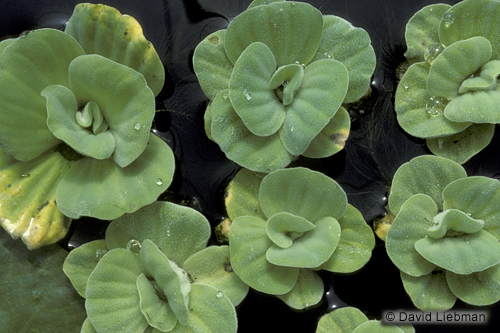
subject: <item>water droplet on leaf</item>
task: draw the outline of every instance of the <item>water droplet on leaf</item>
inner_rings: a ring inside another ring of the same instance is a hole
[[[163,185],[163,183],[162,179],[158,178],[156,181],[156,184],[159,186]]]
[[[127,249],[128,250],[134,253],[138,253],[140,251],[141,247],[141,245],[139,241],[132,239],[127,243],[126,247]]]
[[[448,12],[444,14],[442,19],[443,19],[446,28],[450,26],[454,23],[455,19],[454,14],[452,12]]]
[[[431,96],[426,104],[426,109],[429,115],[434,116],[440,115],[444,113],[443,112],[448,102],[446,98],[436,96]]]
[[[216,295],[218,298],[222,298],[223,297],[223,293],[220,291],[218,291]]]
[[[100,249],[96,250],[96,259],[98,260],[102,259],[102,258],[108,251],[105,249]]]
[[[432,43],[424,52],[424,58],[427,62],[432,64],[432,63],[437,57],[444,49],[444,46],[440,43]]]
[[[139,130],[141,127],[141,125],[138,121],[136,124],[135,122],[134,128],[135,130]]]

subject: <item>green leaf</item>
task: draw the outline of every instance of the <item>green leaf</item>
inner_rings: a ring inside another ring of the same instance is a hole
[[[467,93],[459,96],[451,101],[446,107],[444,111],[444,116],[453,121],[462,122],[484,123],[495,124],[500,123],[500,108],[498,105],[500,102],[500,90],[492,90],[490,91],[480,91]]]
[[[491,42],[494,51],[493,54],[496,59],[500,53],[500,26],[495,18],[500,16],[500,4],[494,0],[487,0],[481,1],[467,0],[458,3],[448,10],[444,15],[439,27],[439,37],[442,43],[448,46],[458,41],[477,36],[482,36],[486,38]]]
[[[64,261],[63,270],[80,296],[84,297],[88,279],[90,275],[100,260],[108,250],[104,239],[93,241],[83,244],[70,252]]]
[[[12,158],[0,149],[0,225],[14,238],[20,237],[29,249],[35,249],[45,245],[53,244],[66,236],[71,222],[60,210],[56,204],[56,188],[70,167],[70,163],[57,152],[47,152],[27,162],[21,162]]]
[[[312,62],[322,59],[334,59],[341,62],[347,68],[349,75],[349,87],[343,103],[350,103],[358,100],[367,93],[376,64],[376,59],[369,35],[364,29],[353,27],[351,23],[339,17],[332,15],[323,15],[323,35],[317,51]]]
[[[117,248],[126,248],[129,240],[136,240],[142,243],[145,239],[149,239],[160,248],[165,255],[180,266],[193,254],[205,248],[210,236],[210,226],[208,221],[202,214],[191,208],[167,202],[156,201],[151,204],[142,208],[134,213],[125,215],[113,221],[108,227],[106,231],[106,241],[107,245],[110,249]]]
[[[298,91],[301,86],[304,73],[303,65],[297,64],[290,64],[279,67],[273,75],[270,81],[269,85],[270,89],[278,89],[280,86],[283,90],[282,93],[283,95],[282,102],[285,107],[291,104],[297,91]]]
[[[308,269],[300,269],[296,284],[291,291],[283,295],[276,295],[290,307],[297,310],[301,310],[317,304],[320,302],[324,292],[324,288],[323,281],[317,273]]]
[[[471,78],[466,79],[461,85],[459,89],[459,94],[463,94],[469,92],[485,90],[490,90],[495,89],[498,85],[497,77],[500,73],[500,60],[492,60],[483,65],[480,70],[480,76],[475,76]]]
[[[80,333],[98,333],[92,325],[92,324],[88,318],[89,317],[87,317],[84,322],[81,328],[81,329]]]
[[[427,81],[430,65],[426,62],[419,62],[410,66],[401,80],[396,91],[395,104],[395,108],[399,125],[409,134],[416,137],[425,138],[431,138],[454,134],[462,131],[471,125],[471,123],[459,123],[451,121],[444,116],[443,113],[445,106],[441,99],[436,99],[436,96],[431,96],[427,89]]]
[[[99,4],[81,3],[75,6],[73,13],[64,31],[77,40],[87,54],[98,54],[131,68],[143,75],[155,96],[161,91],[164,83],[165,73],[162,63],[151,42],[145,39],[141,26],[134,18],[128,15],[123,15],[113,7]]]
[[[403,333],[404,331],[398,327],[397,326],[387,325],[384,324],[380,321],[374,320],[370,320],[368,321],[363,323],[354,330],[353,333],[370,333],[374,332],[393,333]]]
[[[461,179],[452,182],[443,191],[444,208],[447,209],[455,208],[467,213],[474,218],[484,220],[485,224],[483,230],[487,231],[498,239],[500,239],[500,207],[496,204],[500,199],[500,181],[487,177],[475,176]]]
[[[211,104],[211,135],[214,140],[229,159],[244,167],[253,171],[263,172],[267,173],[277,169],[286,167],[292,160],[292,156],[284,147],[277,133],[267,137],[260,137],[251,133],[234,110],[229,99],[229,95],[227,89],[217,95]]]
[[[425,237],[428,229],[432,224],[433,217],[437,214],[438,210],[434,201],[428,196],[424,194],[417,194],[405,201],[387,233],[386,244],[387,254],[394,264],[403,272],[415,277],[428,274],[434,270],[436,265],[428,261],[419,254],[415,249],[415,243]]]
[[[500,244],[498,240],[486,231],[481,230],[478,232],[471,234],[458,235],[454,237],[447,237],[439,239],[434,239],[429,237],[421,239],[415,243],[415,249],[420,255],[430,262],[440,267],[457,274],[469,274],[481,271],[500,263]]]
[[[88,317],[95,329],[99,332],[103,331],[110,332],[134,332],[141,333],[148,327],[148,323],[144,317],[140,309],[140,300],[136,284],[136,280],[142,272],[141,264],[137,255],[126,249],[113,249],[103,256],[89,277],[86,290],[86,301],[85,305]]]
[[[68,68],[71,61],[85,52],[73,38],[62,32],[54,29],[39,29],[31,32],[26,36],[18,38],[10,43],[3,51],[0,58],[0,104],[2,108],[0,115],[0,142],[4,151],[18,160],[25,161],[33,159],[61,142],[48,129],[46,123],[46,100],[39,94],[42,90],[51,85],[57,84],[69,87],[68,78]],[[25,132],[25,128],[30,128],[28,136]]]
[[[495,129],[495,124],[473,124],[464,130],[458,133],[447,136],[429,139],[426,140],[427,146],[432,153],[439,156],[447,158],[460,164],[463,164],[487,146],[491,141],[493,137]]]
[[[436,58],[430,68],[427,83],[427,89],[430,95],[442,97],[451,100],[459,95],[459,89],[463,82],[465,80],[489,61],[492,54],[491,44],[486,38],[477,36],[466,40],[458,41],[448,47],[440,54]]]
[[[113,135],[108,131],[95,135],[77,123],[76,115],[78,108],[77,101],[71,90],[61,85],[53,85],[44,89],[40,94],[47,99],[47,126],[56,137],[62,140],[80,154],[97,159],[107,159],[112,155],[115,149],[115,141]]]
[[[113,136],[116,146],[113,155],[113,160],[122,168],[126,167],[139,157],[144,150],[149,140],[149,133],[155,112],[155,99],[144,78],[141,74],[126,66],[110,60],[99,55],[86,55],[75,58],[70,64],[69,73],[70,87],[80,105],[85,104],[89,101],[94,101],[99,106]]]
[[[322,130],[336,113],[345,97],[348,88],[349,76],[346,68],[341,62],[331,59],[323,59],[313,62],[306,66],[301,88],[297,93],[292,103],[287,107],[286,114],[283,125],[279,130],[279,134],[285,148],[293,155],[300,155],[308,148],[311,142]]]
[[[267,250],[266,255],[267,260],[271,263],[280,266],[307,268],[312,268],[317,267],[327,261],[336,248],[340,238],[340,226],[336,219],[329,217],[324,217],[314,223],[316,227],[293,240],[293,244],[286,248],[282,248],[274,244]],[[270,222],[274,216],[269,219]]]
[[[473,233],[478,232],[483,229],[484,224],[484,220],[478,220],[473,218],[467,214],[459,210],[455,209],[449,209],[437,214],[433,219],[433,225],[428,229],[427,234],[430,238],[438,239],[444,237],[450,231],[455,231],[459,233],[465,233],[469,234]]]
[[[173,329],[177,323],[177,317],[170,307],[169,303],[165,300],[161,300],[157,294],[155,288],[149,280],[143,273],[137,279],[136,283],[140,299],[140,308],[142,313],[148,322],[149,325],[163,332],[167,332]]]
[[[321,39],[323,24],[323,18],[321,12],[307,3],[280,1],[271,3],[267,5],[250,8],[234,18],[227,27],[225,46],[228,57],[234,65],[246,47],[255,42],[261,42],[267,45],[275,56],[278,67],[292,63],[308,64],[315,54]]]
[[[270,3],[284,1],[286,0],[254,0],[249,6],[247,9],[249,9],[256,6],[262,5],[266,5]]]
[[[86,316],[83,298],[79,296],[72,286],[71,283],[61,270],[68,252],[56,244],[34,250],[28,250],[20,240],[13,240],[7,233],[0,230],[0,260],[2,264],[0,287],[2,295],[0,305],[0,327],[3,332],[31,333],[35,330],[50,332],[78,332]]]
[[[284,294],[290,291],[296,283],[299,269],[294,267],[283,267],[274,265],[269,262],[266,257],[266,252],[273,243],[267,236],[266,227],[266,222],[256,217],[247,216],[243,216],[235,219],[232,224],[229,233],[230,256],[232,267],[241,280],[258,291],[275,295],[280,294]]]
[[[230,299],[235,307],[242,302],[248,292],[249,288],[236,274],[231,267],[229,246],[211,246],[194,254],[185,261],[183,267],[195,283],[201,283],[210,285],[221,291]]]
[[[194,52],[193,59],[193,67],[201,87],[206,96],[211,100],[215,98],[217,94],[223,90],[228,89],[233,65],[227,57],[224,46],[226,30],[224,29],[211,34],[198,44]]]
[[[237,320],[235,308],[229,299],[224,293],[209,285],[198,283],[193,283],[190,295],[189,311],[189,320],[187,324],[187,332],[206,333],[216,333],[220,332],[237,333]],[[173,332],[186,332],[186,329],[183,329],[179,324],[174,328]]]
[[[254,216],[265,220],[267,219],[260,207],[259,200],[259,191],[260,185],[265,175],[266,174],[254,172],[244,168],[241,168],[235,176],[230,182],[226,190],[225,201],[226,210],[230,219],[233,220],[240,216]]]
[[[167,144],[153,134],[150,134],[150,141],[143,153],[131,164],[125,168],[121,168],[112,159],[102,160],[97,160],[89,158],[80,159],[73,164],[59,184],[56,193],[56,199],[58,207],[65,215],[74,218],[82,216],[89,216],[109,220],[114,219],[126,213],[131,213],[146,205],[150,204],[157,199],[159,195],[165,191],[172,181],[174,170],[174,158],[173,153]]]
[[[412,16],[406,25],[405,36],[407,46],[407,50],[405,53],[405,57],[409,59],[415,58],[419,61],[425,61],[424,56],[431,45],[441,45],[438,32],[439,27],[443,14],[452,7],[447,4],[443,4],[434,4],[424,7]]]
[[[461,275],[448,271],[446,274],[447,281],[452,292],[461,300],[469,304],[477,306],[483,306],[490,305],[499,301],[500,299],[500,265],[495,265],[483,271],[465,275]]]
[[[322,158],[331,156],[343,149],[349,135],[350,129],[350,117],[345,108],[341,107],[330,120],[330,121],[312,141],[307,149],[302,154],[303,156],[311,158]]]
[[[189,312],[188,304],[189,302],[189,293],[191,289],[191,284],[185,271],[178,267],[177,264],[167,258],[151,240],[147,239],[141,243],[140,256],[140,261],[142,266],[148,275],[152,277],[163,292],[167,300],[169,306],[181,324],[186,325],[188,320]],[[166,319],[156,317],[154,320],[159,320],[158,324]],[[166,310],[162,311],[161,316],[167,316]],[[141,306],[141,311],[144,312],[146,310]],[[172,315],[168,315],[169,320]],[[141,295],[141,290],[138,294]]]
[[[448,184],[457,179],[466,177],[467,175],[464,169],[457,163],[441,157],[429,155],[422,155],[414,158],[410,161],[400,166],[396,172],[393,179],[389,200],[389,205],[391,212],[397,215],[402,204],[408,199],[415,194],[422,193],[431,197],[437,206],[438,209],[442,209],[442,193],[444,189]]]
[[[404,288],[410,297],[414,305],[419,309],[425,311],[444,311],[450,309],[454,306],[457,297],[452,293],[448,285],[444,271],[435,271],[429,274],[417,277],[410,276],[401,271],[400,273]]]
[[[341,187],[332,179],[319,172],[300,167],[299,168],[283,169],[272,172],[263,179],[260,189],[259,196],[259,201],[263,212],[269,218],[277,213],[286,212],[302,217],[313,223],[327,216],[339,219],[343,214],[347,206],[347,196]]]
[[[357,327],[363,323],[368,321],[368,319],[359,309],[352,307],[343,307],[345,308],[340,308],[322,316],[319,321],[317,326],[316,333],[330,333],[335,332],[352,333],[355,329]]]
[[[285,116],[285,108],[279,101],[274,92],[270,87],[270,81],[276,69],[276,63],[273,55],[270,49],[264,43],[256,42],[247,47],[235,63],[229,84],[229,95],[233,108],[250,132],[258,136],[268,136],[276,133],[283,123]]]
[[[290,247],[296,239],[301,237],[304,233],[313,229],[317,226],[303,218],[286,212],[277,213],[270,218],[269,219],[266,224],[266,229],[268,237],[272,240],[274,244],[283,249]]]
[[[318,268],[337,273],[351,273],[359,269],[365,265],[371,257],[375,244],[375,238],[372,229],[365,221],[361,213],[351,205],[349,203],[345,212],[338,221],[341,228],[341,233],[339,242],[332,256]]]

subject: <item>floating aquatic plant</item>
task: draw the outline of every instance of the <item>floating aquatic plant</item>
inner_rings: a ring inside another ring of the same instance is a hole
[[[67,233],[69,220],[85,216],[107,219],[114,219],[127,212],[132,212],[154,201],[169,185],[173,177],[174,157],[170,148],[150,131],[155,111],[155,97],[163,87],[165,73],[161,62],[151,43],[144,38],[139,22],[127,15],[122,15],[114,8],[102,5],[78,4],[64,32],[53,29],[39,29],[14,39],[3,40],[0,44],[0,182],[0,218],[2,226],[15,238],[21,237],[30,249],[53,243],[62,238]]]
[[[232,222],[229,231],[229,244],[232,266],[237,275],[251,287],[261,292],[277,296],[292,308],[301,309],[317,304],[322,297],[324,290],[323,282],[315,271],[323,269],[333,272],[348,273],[353,272],[364,266],[369,259],[375,243],[373,233],[358,210],[348,204],[346,194],[336,182],[323,174],[306,168],[278,169],[265,176],[243,168],[230,183],[226,200],[226,207]]]
[[[500,71],[500,45],[498,41],[500,30],[500,2],[493,0],[466,0],[452,6],[445,4],[436,4],[424,7],[411,18],[406,27],[406,41],[408,48],[405,55],[413,63],[404,75],[397,88],[395,105],[398,122],[406,132],[416,137],[425,138],[428,147],[434,154],[452,159],[460,164],[464,163],[488,145],[494,134],[495,124],[500,123],[500,92],[498,82]]]
[[[444,310],[452,308],[457,298],[466,303],[478,306],[490,305],[500,300],[500,205],[500,184],[498,180],[480,176],[467,177],[465,170],[457,163],[442,157],[428,155],[414,158],[409,162],[402,165],[395,173],[389,198],[389,208],[396,216],[387,234],[386,247],[389,257],[400,270],[404,287],[417,308],[424,310]]]
[[[143,332],[148,328],[156,332],[236,332],[237,324],[235,308],[247,294],[248,288],[232,270],[229,260],[229,248],[225,246],[206,246],[210,233],[210,225],[204,216],[193,209],[167,202],[155,202],[131,214],[127,214],[112,222],[106,232],[106,239],[87,243],[70,252],[62,268],[80,295],[86,298],[85,304],[88,317],[81,332]]]
[[[337,309],[321,317],[317,325],[316,333],[370,333],[374,332],[381,333],[414,333],[415,329],[410,325],[402,325],[398,326],[392,325],[384,325],[381,321],[375,320],[369,320],[359,309],[351,307],[346,307]]]
[[[349,22],[332,15],[322,15],[320,11],[307,3],[282,1],[254,1],[248,9],[233,19],[227,28],[207,36],[196,48],[193,59],[194,69],[203,90],[210,101],[205,113],[205,129],[209,138],[216,142],[227,157],[246,168],[261,172],[267,172],[287,166],[295,156],[302,155],[315,158],[331,156],[343,148],[349,133],[350,125],[349,115],[341,105],[359,100],[368,91],[370,79],[375,67],[375,56],[367,31],[352,26]]]

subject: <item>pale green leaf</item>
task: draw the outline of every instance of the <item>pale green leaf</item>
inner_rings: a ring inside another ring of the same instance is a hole
[[[447,281],[452,292],[461,300],[469,304],[477,306],[483,306],[490,305],[499,301],[500,299],[500,265],[495,265],[483,271],[465,275],[461,275],[448,271],[446,274]]]
[[[268,219],[266,226],[267,236],[272,240],[274,244],[281,248],[287,248],[291,246],[295,240],[301,237],[304,233],[313,229],[317,226],[303,218],[286,212],[277,213]]]
[[[75,38],[87,54],[98,54],[131,68],[143,75],[155,96],[162,90],[165,78],[165,73],[162,63],[151,42],[145,39],[141,25],[131,16],[121,14],[116,8],[100,4],[81,3],[76,5],[64,31]]]
[[[69,87],[68,76],[68,70],[71,60],[85,53],[80,45],[68,35],[55,29],[39,29],[31,32],[26,36],[18,38],[5,48],[0,57],[0,103],[2,111],[0,115],[0,142],[4,151],[19,160],[26,161],[34,158],[61,142],[48,129],[46,123],[46,100],[39,94],[42,90],[51,85],[57,84]],[[27,127],[30,134],[26,135]]]
[[[293,289],[289,292],[283,295],[276,295],[292,309],[300,310],[305,309],[311,306],[318,304],[322,298],[324,291],[324,285],[322,280],[316,272],[308,269],[300,269],[297,281]]]
[[[73,286],[80,295],[80,296],[85,297],[85,291],[89,277],[99,261],[108,250],[104,239],[93,241],[83,244],[70,252],[64,261],[63,270],[66,275],[70,280]]]
[[[183,267],[189,275],[194,283],[201,283],[210,285],[222,292],[230,299],[235,307],[242,302],[248,292],[249,288],[236,274],[231,267],[229,246],[211,246],[194,254],[185,261]]]
[[[424,61],[424,55],[431,45],[440,45],[439,35],[438,33],[439,25],[443,15],[451,6],[447,4],[438,3],[426,6],[421,9],[412,16],[406,25],[405,36],[407,47],[407,51],[404,53],[406,58],[411,59],[415,58],[419,61]]]
[[[500,90],[490,90],[488,91],[482,91],[470,92],[459,96],[450,101],[444,110],[444,116],[452,121],[461,122],[467,122],[493,124],[497,124],[500,123]]]
[[[256,217],[246,216],[236,218],[232,223],[229,233],[230,256],[232,267],[241,280],[258,291],[274,295],[279,294],[284,294],[290,291],[296,283],[299,269],[294,267],[283,267],[274,265],[269,262],[266,257],[266,252],[273,243],[267,236],[266,227],[266,222]]]
[[[322,316],[319,321],[317,326],[316,333],[330,333],[334,332],[351,333],[360,325],[368,321],[368,319],[359,309],[352,307],[345,307],[334,310],[327,314]]]
[[[85,305],[88,317],[94,327],[97,331],[141,333],[148,327],[148,323],[141,312],[139,304],[140,300],[136,284],[136,280],[142,272],[141,264],[137,255],[126,249],[113,249],[104,255],[89,277],[86,290],[86,301]]]
[[[193,59],[193,67],[201,87],[206,96],[212,101],[218,93],[228,88],[233,65],[227,57],[225,52],[224,43],[226,30],[224,29],[211,34],[198,44],[194,52]]]
[[[403,272],[415,277],[428,274],[434,270],[436,265],[428,261],[419,254],[415,249],[415,243],[425,237],[427,233],[427,229],[432,225],[432,219],[438,212],[435,202],[428,196],[424,194],[416,194],[410,198],[404,203],[387,233],[386,244],[387,254],[394,264]]]
[[[254,172],[244,168],[241,168],[235,176],[230,182],[226,190],[225,201],[226,210],[230,219],[233,220],[240,216],[254,216],[265,220],[267,219],[260,207],[259,200],[259,190],[262,180],[266,174]]]
[[[469,234],[477,232],[483,229],[484,221],[472,218],[470,215],[456,209],[448,209],[437,214],[433,219],[433,225],[428,229],[427,234],[430,238],[438,239],[444,237],[450,231],[455,231],[459,233],[465,233]]]
[[[58,208],[67,216],[74,218],[82,216],[89,216],[109,220],[114,219],[124,214],[133,212],[144,206],[149,204],[156,200],[160,194],[166,190],[172,181],[174,170],[174,156],[169,146],[154,134],[150,134],[149,143],[144,151],[136,160],[123,169],[111,159],[99,160],[86,157],[75,162],[65,175],[57,187],[56,198]]]
[[[451,291],[448,285],[444,271],[434,271],[429,274],[417,277],[410,276],[401,271],[400,273],[404,288],[410,297],[414,305],[419,309],[425,311],[445,311],[453,307],[457,298]]]
[[[286,114],[283,125],[279,131],[280,137],[286,149],[293,155],[300,155],[308,148],[311,142],[323,129],[327,125],[338,110],[347,92],[349,77],[346,67],[340,62],[333,59],[321,59],[308,65],[305,69],[301,87],[298,91],[291,104],[287,107]]]
[[[205,248],[210,236],[210,225],[207,219],[200,213],[194,209],[169,202],[163,202],[157,201],[144,207],[132,214],[127,214],[113,221],[108,227],[106,231],[106,241],[107,245],[110,249],[117,248],[126,248],[129,241],[135,240],[140,243],[147,239],[149,239],[160,248],[163,253],[170,259],[182,267],[186,259],[195,253]]]
[[[226,52],[233,65],[246,48],[254,42],[261,42],[267,45],[274,55],[278,66],[295,63],[308,64],[313,57],[318,47],[322,35],[323,19],[321,12],[307,3],[282,1],[262,6],[257,6],[249,9],[234,18],[230,23],[227,29],[225,44]]]
[[[243,52],[236,62],[229,83],[229,96],[234,109],[250,132],[258,136],[269,136],[275,133],[282,126],[285,115],[285,108],[276,96],[270,85],[271,78],[276,70],[276,62],[270,49],[264,43],[256,42],[249,45]]]
[[[313,223],[324,217],[329,216],[339,220],[343,214],[347,206],[347,197],[340,185],[332,179],[319,172],[300,167],[296,168],[277,170],[271,173],[264,178],[261,185],[259,195],[259,199],[262,210],[268,218],[277,213],[286,212],[302,217]]]
[[[358,100],[367,93],[376,64],[376,59],[369,35],[364,29],[353,27],[351,23],[344,19],[333,15],[323,15],[323,33],[321,41],[317,51],[312,61],[323,59],[334,59],[341,62],[346,68],[349,74],[349,87],[343,103],[350,103]]]

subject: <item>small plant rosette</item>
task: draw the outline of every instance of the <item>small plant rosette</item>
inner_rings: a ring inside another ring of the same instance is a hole
[[[346,307],[334,310],[329,313],[322,316],[319,321],[317,326],[316,333],[414,333],[415,331],[414,327],[410,325],[387,325],[377,320],[369,320],[367,316],[357,308],[351,307]]]
[[[157,201],[131,214],[127,214],[111,222],[106,232],[106,239],[89,242],[70,252],[63,265],[63,269],[78,293],[86,299],[85,304],[88,317],[82,328],[82,332],[208,332],[237,332],[237,321],[235,308],[245,297],[249,289],[232,270],[229,258],[229,246],[206,246],[210,235],[210,224],[202,214],[190,208],[167,202]]]
[[[475,306],[488,306],[500,300],[500,206],[500,182],[496,179],[480,176],[467,176],[465,170],[457,163],[439,156],[426,155],[417,157],[402,165],[395,173],[389,198],[389,209],[396,216],[387,233],[386,248],[388,256],[399,269],[404,287],[416,307],[424,311],[445,310],[452,308],[457,299]]]
[[[292,1],[254,1],[245,11],[234,18],[227,28],[208,35],[196,48],[193,59],[194,70],[204,93],[210,100],[205,113],[205,129],[209,138],[216,142],[229,159],[250,170],[261,172],[267,172],[286,167],[295,156],[301,155],[312,158],[320,158],[333,155],[342,149],[349,134],[350,124],[349,114],[341,105],[359,100],[369,89],[370,79],[375,67],[375,54],[368,34],[364,29],[354,27],[344,19],[331,15],[324,15],[310,4]]]
[[[135,19],[109,6],[84,3],[77,5],[64,31],[47,28],[35,30],[16,38],[0,41],[0,146],[0,220],[3,227],[14,238],[20,237],[30,249],[54,243],[66,235],[71,219],[87,216],[109,220],[134,211],[154,201],[171,183],[174,170],[174,156],[168,145],[150,132],[155,110],[155,97],[162,89],[165,76],[164,68],[152,44],[144,38],[141,27]]]
[[[257,291],[277,296],[293,309],[303,309],[316,304],[321,300],[324,290],[323,282],[316,271],[323,269],[328,271],[340,273],[350,273],[362,268],[370,258],[375,242],[373,233],[358,210],[348,204],[346,194],[335,181],[321,173],[305,168],[278,169],[266,175],[245,169],[241,169],[229,185],[226,200],[226,207],[232,223],[229,230],[229,245],[232,268],[241,280]]]
[[[409,20],[406,27],[406,35],[407,50],[405,55],[412,64],[401,79],[396,92],[395,107],[399,124],[409,135],[426,139],[427,146],[433,154],[451,159],[460,164],[464,163],[487,146],[493,137],[496,124],[500,123],[500,88],[498,82],[500,71],[500,44],[497,37],[500,32],[500,2],[493,0],[465,0],[453,6],[445,4],[435,4],[424,7]]]

